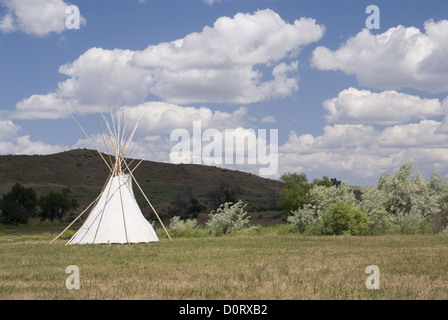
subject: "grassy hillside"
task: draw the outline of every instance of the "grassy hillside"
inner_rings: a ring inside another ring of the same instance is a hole
[[[271,221],[276,214],[270,211],[276,208],[281,186],[281,182],[242,172],[202,165],[161,163],[144,160],[134,173],[139,183],[160,215],[167,217],[171,202],[178,197],[183,196],[190,191],[205,207],[203,215],[208,214],[212,208],[208,195],[212,191],[218,189],[222,184],[231,189],[239,188],[238,198],[248,203],[248,210],[253,211],[268,211],[255,214],[260,220]],[[61,191],[63,187],[70,187],[73,195],[79,202],[81,210],[98,196],[109,174],[109,170],[96,151],[87,149],[77,149],[50,155],[35,155],[31,156],[21,155],[14,156],[10,155],[0,156],[0,196],[9,191],[12,185],[17,182],[36,190],[39,196],[47,193],[51,190]],[[150,215],[151,211],[135,185],[134,187],[136,197],[145,215]]]

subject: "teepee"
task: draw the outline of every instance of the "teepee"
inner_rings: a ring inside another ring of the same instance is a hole
[[[67,243],[68,245],[76,244],[144,243],[160,241],[153,227],[144,217],[136,201],[132,186],[133,180],[154,212],[170,240],[171,239],[160,218],[133,175],[133,171],[138,167],[142,160],[131,169],[132,162],[126,156],[137,127],[138,121],[125,139],[126,127],[123,122],[123,115],[120,117],[116,115],[111,114],[112,126],[103,114],[101,114],[106,128],[100,128],[104,144],[109,156],[108,162],[73,116],[75,121],[95,148],[110,170],[109,176],[99,196],[60,234],[52,242],[58,238],[67,229],[86,211],[93,206],[93,208],[81,227]]]

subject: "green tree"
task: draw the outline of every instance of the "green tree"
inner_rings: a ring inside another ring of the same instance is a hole
[[[280,193],[280,205],[283,211],[286,216],[290,215],[291,213],[300,209],[308,202],[308,192],[312,186],[309,182],[305,174],[290,173],[286,173],[281,176],[281,180],[283,183],[283,187]]]
[[[353,235],[359,235],[364,233],[366,229],[368,222],[366,214],[362,211],[353,207],[352,205],[343,201],[341,201],[332,205],[324,212],[323,217],[323,234],[336,235],[346,234]]]
[[[342,184],[341,180],[337,180],[336,178],[331,178],[331,185],[334,186],[338,187],[339,186]]]
[[[327,176],[323,176],[323,178],[321,179],[317,179],[317,178],[313,180],[313,185],[324,186],[324,187],[328,187],[332,186],[332,178],[330,182],[330,180]]]
[[[213,207],[214,208],[219,208],[222,204],[227,202],[236,203],[237,201],[238,195],[242,193],[242,191],[240,187],[236,186],[231,187],[227,184],[223,182],[221,182],[219,187],[217,189],[213,190],[207,194],[207,196]]]
[[[0,210],[2,214],[2,223],[7,224],[18,225],[19,223],[23,224],[27,223],[30,216],[34,216],[37,211],[37,196],[35,191],[31,188],[27,188],[18,182],[12,187],[11,191],[4,195],[0,201]]]
[[[70,191],[68,189],[64,189],[62,193],[51,191],[45,196],[42,196],[39,200],[39,206],[41,210],[39,215],[43,221],[44,220],[48,219],[52,222],[56,219],[61,221],[65,214],[78,206],[76,200],[70,198],[69,195]]]
[[[436,234],[447,228],[448,220],[448,179],[441,177],[437,171],[433,171],[431,176],[428,182],[428,188],[429,186],[431,196],[436,198],[439,205],[439,210],[432,213],[431,218],[433,226],[433,230]]]
[[[355,196],[344,183],[339,186],[333,185],[329,187],[324,186],[320,185],[314,185],[308,193],[309,198],[309,202],[307,206],[313,209],[317,216],[321,217],[322,215],[331,205],[341,201],[343,201],[353,206],[357,205],[357,201]]]

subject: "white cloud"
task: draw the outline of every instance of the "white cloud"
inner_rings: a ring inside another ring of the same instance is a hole
[[[376,178],[384,171],[398,166],[407,161],[412,161],[428,175],[432,169],[442,168],[448,162],[448,134],[437,133],[440,122],[432,120],[423,120],[418,123],[397,125],[380,130],[368,125],[338,124],[325,127],[321,136],[314,136],[310,134],[297,135],[294,131],[290,132],[288,141],[279,148],[279,162],[280,172],[304,172],[310,176],[319,177],[319,174],[336,175],[356,182],[362,178]]]
[[[136,53],[133,60],[135,66],[145,68],[154,77],[154,86],[151,86],[151,92],[169,102],[181,104],[204,102],[249,103],[265,100],[269,98],[289,95],[298,88],[297,75],[289,76],[297,73],[298,61],[277,63],[278,61],[298,52],[301,47],[319,40],[323,35],[324,27],[317,25],[315,20],[304,18],[294,21],[294,24],[288,24],[276,13],[268,9],[249,14],[238,13],[233,18],[222,17],[215,21],[213,27],[205,26],[201,32],[192,33],[181,39],[171,42],[154,45]],[[263,75],[255,67],[259,64],[273,67],[272,75],[273,80],[263,81]]]
[[[68,117],[71,113],[72,109],[72,102],[66,99],[64,99],[53,93],[45,95],[39,95],[35,94],[29,97],[24,99],[17,104],[15,110],[11,113],[11,117],[18,119],[56,119]]]
[[[376,35],[365,29],[346,41],[340,48],[334,51],[322,46],[316,48],[313,52],[312,65],[320,70],[339,70],[347,74],[355,75],[361,85],[383,89],[395,89],[409,87],[434,93],[448,91],[448,59],[448,19],[437,22],[429,20],[424,23],[425,32],[421,32],[418,28],[400,26],[391,28],[383,33]]]
[[[14,117],[24,119],[67,117],[71,113],[82,113],[97,112],[99,107],[106,108],[118,105],[138,105],[144,103],[149,94],[153,94],[172,104],[213,103],[245,104],[269,99],[289,96],[298,89],[298,60],[283,61],[295,56],[300,48],[321,38],[325,28],[317,25],[315,20],[304,18],[297,20],[292,24],[287,23],[277,14],[269,9],[249,14],[238,13],[233,18],[221,17],[211,27],[205,26],[201,32],[192,33],[176,41],[152,45],[141,51],[114,49],[90,48],[74,61],[60,66],[59,72],[69,77],[65,81],[59,82],[55,90],[45,95],[36,94],[22,100],[16,106]],[[267,69],[272,68],[271,75],[267,78],[257,69],[256,65],[264,65]]]
[[[443,114],[440,101],[437,99],[426,99],[394,91],[384,91],[379,93],[375,93],[368,90],[359,90],[355,88],[350,88],[340,92],[337,98],[329,99],[322,103],[327,112],[326,121],[335,123],[372,124],[389,124],[404,123],[416,119],[424,119],[431,117],[439,116]]]
[[[59,72],[70,77],[70,78],[58,84],[57,95],[65,98],[76,99],[80,105],[93,105],[108,106],[125,103],[128,104],[134,104],[143,102],[149,92],[149,87],[152,82],[151,75],[144,70],[140,68],[132,66],[131,62],[135,53],[134,51],[117,49],[112,50],[108,50],[100,48],[91,48],[73,62],[60,66]]]
[[[8,13],[4,15],[4,16],[0,18],[0,31],[4,33],[8,33],[12,32],[16,30],[16,28],[14,25],[14,18],[12,14]]]
[[[423,120],[419,123],[415,123],[395,126],[386,128],[378,137],[378,145],[381,147],[391,147],[400,148],[415,147],[438,148],[447,148],[448,146],[447,134],[438,133],[437,130],[441,124],[440,122],[429,120]]]
[[[0,120],[0,140],[4,140],[9,137],[15,135],[20,131],[21,127],[15,124],[10,120],[6,120],[4,121]]]
[[[49,154],[56,153],[68,150],[68,147],[64,146],[54,145],[50,145],[40,141],[32,141],[28,135],[18,137],[9,141],[4,141],[0,142],[0,154],[26,154],[30,155],[37,154]]]
[[[173,129],[182,128],[191,131],[194,121],[201,121],[201,125],[203,129],[210,128],[214,128],[219,130],[241,126],[245,123],[244,119],[248,109],[241,107],[231,113],[219,111],[214,111],[205,107],[186,107],[160,102],[147,102],[140,105],[131,107],[124,107],[119,112],[123,111],[125,116],[125,121],[130,124],[135,123],[140,116],[143,115],[139,123],[139,128],[147,134],[151,133],[164,134],[170,133]]]
[[[60,33],[64,31],[66,27],[65,23],[68,16],[66,13],[66,9],[69,4],[68,4],[61,0],[42,0],[38,1],[32,0],[1,0],[0,5],[6,8],[6,14],[2,17],[0,17],[0,31],[4,33],[19,31],[29,34],[39,36],[45,36],[52,32]],[[80,24],[85,24],[86,20],[81,15],[80,20]]]
[[[40,141],[32,141],[28,135],[22,136],[17,136],[21,129],[19,125],[15,124],[10,120],[0,120],[0,154],[45,154],[59,152],[69,149],[66,147],[46,144]]]
[[[273,123],[277,122],[277,121],[274,116],[270,115],[266,116],[261,119],[261,122],[266,123]]]

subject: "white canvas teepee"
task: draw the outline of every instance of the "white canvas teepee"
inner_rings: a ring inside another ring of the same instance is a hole
[[[128,173],[111,177],[108,182],[100,198],[83,225],[67,244],[102,243],[126,243],[153,242],[160,241],[153,228],[144,217],[134,197],[132,186],[132,178]]]
[[[117,112],[112,118],[112,128],[106,118],[102,115],[105,125],[105,129],[102,135],[105,146],[109,154],[109,163],[103,156],[93,142],[81,127],[89,140],[97,150],[110,170],[110,175],[100,195],[59,235],[52,242],[56,239],[66,230],[90,207],[94,205],[83,225],[66,244],[133,243],[150,242],[158,242],[159,238],[151,225],[144,217],[136,201],[132,186],[133,180],[158,218],[167,235],[171,239],[158,215],[134,177],[133,172],[139,165],[141,161],[131,170],[132,161],[128,164],[125,156],[137,127],[138,121],[126,139],[124,137],[126,127],[123,123],[123,117],[117,117]]]

